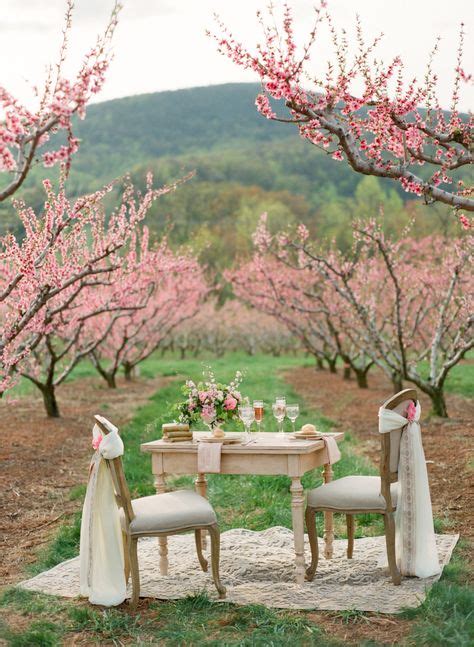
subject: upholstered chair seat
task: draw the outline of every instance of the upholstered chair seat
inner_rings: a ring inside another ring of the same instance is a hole
[[[191,528],[205,526],[217,523],[216,515],[211,505],[205,498],[191,490],[180,490],[149,496],[131,500],[134,517],[129,525],[129,531],[131,535],[142,535],[161,533],[175,533]],[[122,509],[121,519],[123,528],[125,529],[125,516]]]
[[[309,491],[307,499],[308,505],[317,510],[331,510],[344,512],[349,511],[371,511],[378,512],[386,509],[386,501],[381,492],[381,480],[379,476],[347,476],[328,483]],[[391,487],[392,507],[396,508],[397,498],[397,483],[392,483]]]

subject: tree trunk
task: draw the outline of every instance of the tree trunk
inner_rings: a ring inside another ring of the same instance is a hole
[[[332,359],[326,358],[327,363],[328,361],[329,369],[330,373],[337,373],[337,370],[336,365],[337,359]]]
[[[355,370],[355,373],[358,387],[361,388],[368,388],[367,374],[367,370]]]
[[[109,388],[113,389],[117,388],[115,373],[105,373],[104,377],[106,381]]]
[[[440,389],[429,393],[431,399],[432,405],[432,410],[435,415],[440,417],[447,418],[448,416],[447,408],[443,390],[442,388]]]
[[[134,369],[134,367],[129,364],[124,364],[123,366],[124,372],[124,376],[126,381],[132,381],[133,377]]]
[[[320,370],[324,370],[324,365],[322,360],[320,357],[316,357],[316,363],[315,370],[319,371]]]
[[[56,418],[60,417],[60,413],[55,393],[55,389],[54,385],[44,385],[41,390],[43,396],[44,406],[48,417]]]
[[[186,351],[186,349],[181,347],[180,350],[180,359],[183,360],[185,359]]]
[[[346,364],[344,366],[343,379],[346,380],[350,380],[351,378],[351,369],[350,365]]]
[[[402,390],[403,390],[403,384],[402,377],[398,374],[393,374],[392,377],[392,382],[394,393],[396,393]]]

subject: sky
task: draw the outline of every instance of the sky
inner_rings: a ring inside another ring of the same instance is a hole
[[[124,6],[114,41],[114,59],[104,88],[98,99],[103,100],[144,93],[231,82],[257,81],[253,73],[241,69],[217,53],[215,43],[205,35],[206,28],[214,29],[213,13],[217,12],[239,40],[250,47],[260,40],[260,29],[255,16],[256,10],[265,7],[267,0],[122,0]],[[449,107],[459,28],[461,21],[466,23],[465,70],[473,73],[468,63],[474,60],[474,26],[472,0],[335,0],[329,0],[328,6],[337,27],[348,29],[349,36],[353,34],[355,15],[359,13],[367,40],[381,32],[385,34],[379,53],[386,60],[400,54],[410,76],[422,78],[428,54],[438,34],[442,39],[436,65],[440,80],[439,94],[443,107]],[[41,84],[47,64],[56,62],[66,0],[0,0],[0,84],[31,107],[31,85]],[[78,68],[83,55],[94,42],[96,36],[106,24],[114,0],[76,0],[66,72],[71,75]],[[314,1],[310,0],[288,0],[295,12],[297,41],[303,43],[312,23]],[[331,44],[324,32],[316,43],[313,61],[316,71],[331,57]],[[472,86],[463,90],[461,108],[466,110],[474,106],[474,90]]]

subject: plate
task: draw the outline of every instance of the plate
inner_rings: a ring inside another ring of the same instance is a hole
[[[322,434],[306,435],[290,434],[289,438],[297,440],[319,440],[323,438]]]
[[[231,437],[215,438],[211,436],[207,437],[203,437],[196,440],[199,442],[216,443],[226,444],[241,443],[243,438],[235,436]]]

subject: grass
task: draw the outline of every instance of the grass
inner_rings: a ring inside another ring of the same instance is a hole
[[[18,589],[9,589],[0,600],[0,607],[6,613],[22,617],[26,626],[15,631],[4,625],[0,630],[9,646],[69,644],[72,634],[80,632],[92,644],[131,644],[249,646],[317,645],[335,647],[342,644],[326,635],[304,612],[273,611],[257,605],[237,607],[227,603],[214,603],[201,594],[174,602],[151,602],[140,614],[132,615],[121,609],[98,610],[83,603],[62,600]],[[276,525],[291,527],[289,479],[281,477],[210,475],[208,487],[209,496],[217,512],[222,530],[242,526],[256,530]],[[143,365],[142,377],[175,376],[178,365],[180,376],[155,393],[146,404],[137,410],[132,420],[122,431],[126,449],[124,460],[126,474],[134,497],[154,492],[149,457],[139,451],[139,443],[159,437],[162,422],[169,420],[169,408],[179,397],[183,377],[199,378],[203,367],[201,360],[191,359],[177,363],[175,359],[153,357]],[[445,570],[442,580],[433,587],[420,609],[407,611],[405,616],[413,619],[414,626],[406,645],[454,645],[462,647],[473,644],[473,593],[465,581],[465,566],[457,556]],[[272,400],[276,395],[285,395],[288,401],[300,402],[301,415],[297,423],[315,422],[326,431],[333,424],[317,412],[311,411],[284,380],[284,370],[313,363],[301,357],[249,357],[242,354],[234,354],[211,362],[219,380],[231,379],[235,370],[244,368],[246,373],[242,389],[244,395]],[[39,572],[75,555],[78,551],[80,518],[78,513],[71,523],[62,527],[52,544],[40,553],[32,571]],[[357,442],[349,436],[344,440],[342,460],[334,466],[335,477],[360,473],[376,473],[375,469],[355,452]],[[359,515],[356,536],[382,533],[384,528],[379,516]],[[340,614],[341,623],[348,625],[362,617],[360,612],[350,610]],[[313,473],[305,476],[303,483],[306,489],[321,483],[320,475]],[[192,486],[192,477],[182,477],[169,480],[170,487]],[[345,536],[345,523],[336,517],[336,535]],[[74,380],[92,374],[92,368],[84,364]],[[70,499],[82,499],[84,486],[71,490]],[[462,392],[467,382],[463,374],[457,382]],[[275,422],[267,416],[266,424],[271,427]]]

